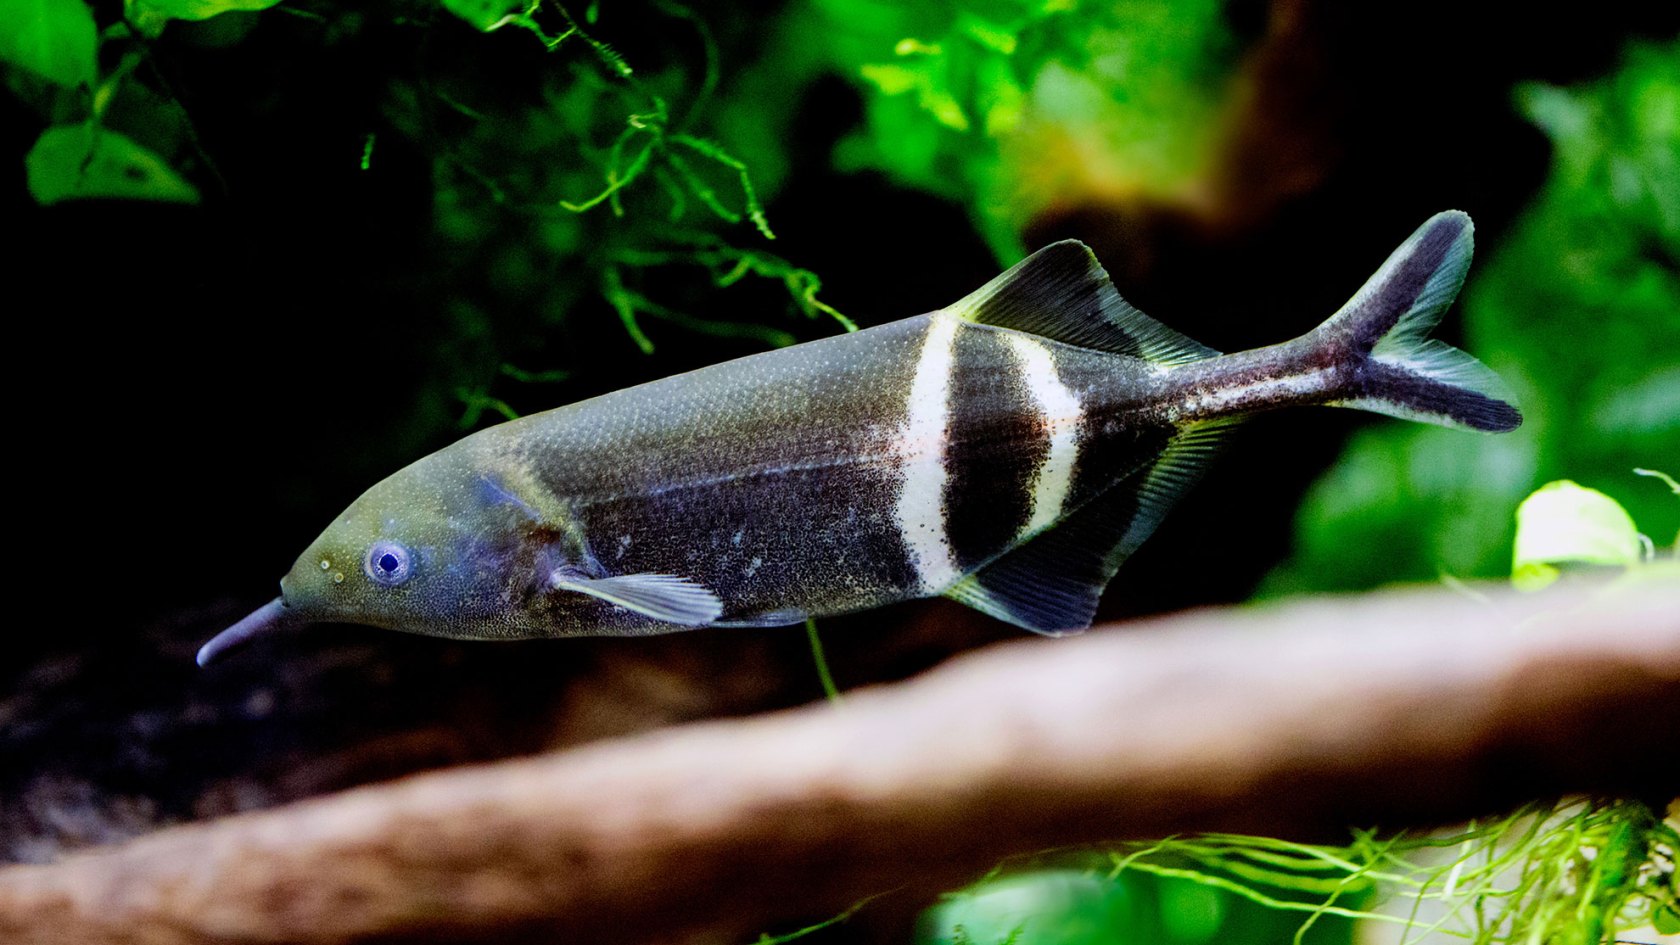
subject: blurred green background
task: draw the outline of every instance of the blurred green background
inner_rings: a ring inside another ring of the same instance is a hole
[[[0,203],[13,246],[4,259],[18,371],[14,460],[36,593],[67,615],[54,633],[16,634],[8,678],[67,640],[98,644],[144,619],[230,596],[258,601],[320,525],[374,479],[477,426],[707,363],[930,310],[956,299],[1043,242],[1073,236],[1092,244],[1126,297],[1167,324],[1224,351],[1290,338],[1322,321],[1431,212],[1458,206],[1478,221],[1478,259],[1444,332],[1513,382],[1528,422],[1512,436],[1482,437],[1331,410],[1257,419],[1113,585],[1103,616],[1395,583],[1508,576],[1515,505],[1544,481],[1566,477],[1613,495],[1658,547],[1673,548],[1680,507],[1636,466],[1680,472],[1680,18],[1674,5],[1611,0],[1558,17],[1518,4],[1347,5],[1318,0],[1018,0],[510,3],[487,0],[333,3],[317,0],[0,0],[0,160],[12,175]],[[1296,924],[1158,877],[1118,883],[1063,869],[924,915],[922,942],[1280,941]],[[1017,933],[1022,898],[1063,921]],[[1311,937],[1345,940],[1349,928],[1325,920]]]

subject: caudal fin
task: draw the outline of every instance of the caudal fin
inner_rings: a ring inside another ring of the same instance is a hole
[[[1337,313],[1314,331],[1319,343],[1333,346],[1358,363],[1349,393],[1333,403],[1445,426],[1489,432],[1507,432],[1523,422],[1504,381],[1474,357],[1443,342],[1426,337],[1461,290],[1473,252],[1473,223],[1467,214],[1454,210],[1436,214],[1390,255],[1386,262]]]

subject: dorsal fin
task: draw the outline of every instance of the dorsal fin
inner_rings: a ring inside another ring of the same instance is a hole
[[[1196,480],[1233,421],[1217,421],[1182,431],[1154,460],[1118,482],[1053,525],[958,581],[942,595],[1002,620],[1045,635],[1055,636],[1086,629],[1093,619],[1101,592],[1126,558],[1151,534],[1174,503]]]
[[[1029,333],[1063,343],[1165,364],[1178,364],[1216,356],[1219,352],[1193,341],[1138,311],[1121,297],[1090,249],[1078,240],[1066,240],[1044,247],[945,310],[966,320]]]

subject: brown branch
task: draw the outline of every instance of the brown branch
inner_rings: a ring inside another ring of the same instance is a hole
[[[851,694],[842,707],[822,705],[744,720],[698,724],[561,753],[410,778],[274,810],[164,831],[121,847],[44,866],[0,869],[0,940],[8,943],[405,942],[643,941],[705,931],[736,936],[833,909],[902,883],[956,884],[1008,854],[1066,844],[1210,829],[1335,838],[1346,825],[1434,823],[1561,791],[1673,793],[1680,785],[1680,587],[1666,586],[1591,598],[1586,591],[1484,603],[1444,594],[1393,594],[1254,610],[1206,611],[1060,640],[1022,640],[966,656],[910,682]]]

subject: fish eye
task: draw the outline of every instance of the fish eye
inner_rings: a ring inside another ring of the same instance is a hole
[[[411,574],[411,556],[409,550],[400,543],[389,541],[381,541],[375,543],[370,549],[364,563],[364,569],[368,576],[377,583],[389,586],[396,586],[405,582]]]

